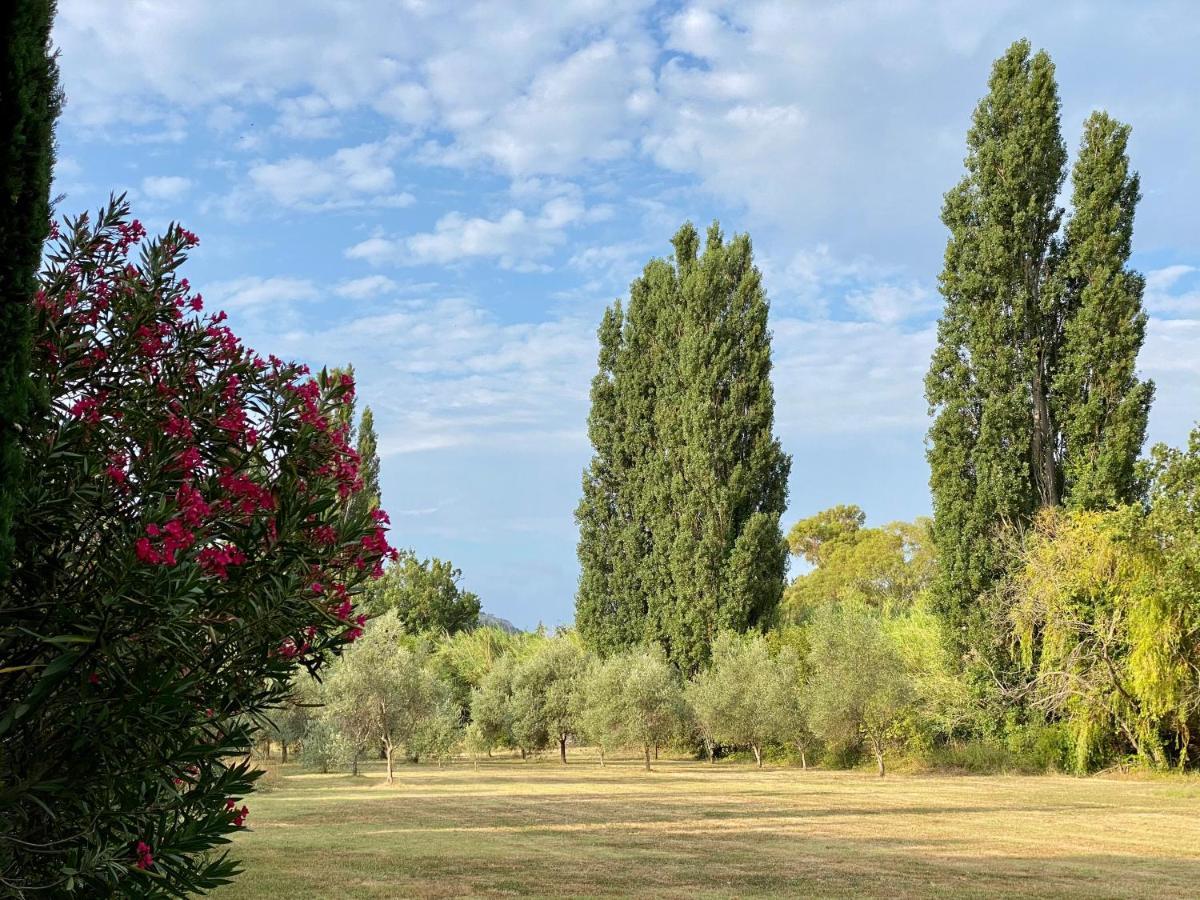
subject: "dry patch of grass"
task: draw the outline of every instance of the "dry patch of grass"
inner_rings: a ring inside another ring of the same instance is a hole
[[[1036,777],[891,776],[883,780],[858,772],[802,771],[664,760],[649,774],[633,759],[603,768],[578,756],[565,768],[555,760],[492,759],[478,766],[403,766],[391,788],[375,766],[359,777],[303,774],[289,765],[279,788],[250,800],[252,831],[240,835],[233,848],[248,870],[235,886],[217,893],[219,898],[538,896],[595,897],[637,895],[661,897],[790,896],[1116,897],[1193,895],[1200,884],[1200,781],[1180,779],[1131,780]]]

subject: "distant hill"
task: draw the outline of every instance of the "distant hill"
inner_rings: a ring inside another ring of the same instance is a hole
[[[522,631],[507,620],[481,611],[478,618],[478,627],[491,627],[496,628],[510,634],[518,634]]]

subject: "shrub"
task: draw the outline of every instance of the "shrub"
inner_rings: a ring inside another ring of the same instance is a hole
[[[54,231],[38,296],[34,384],[46,402],[45,416],[22,434],[32,478],[17,524],[18,547],[11,576],[0,589],[0,781],[5,786],[0,828],[0,875],[8,891],[50,894],[183,894],[203,891],[230,880],[238,866],[217,849],[246,819],[245,798],[257,776],[248,758],[254,731],[282,700],[298,667],[314,672],[362,631],[353,600],[388,553],[381,514],[350,514],[346,502],[362,485],[337,412],[353,395],[353,381],[258,356],[243,346],[218,314],[201,315],[203,300],[177,272],[197,238],[176,224],[150,243],[122,200],[114,200],[91,221],[85,214]]]

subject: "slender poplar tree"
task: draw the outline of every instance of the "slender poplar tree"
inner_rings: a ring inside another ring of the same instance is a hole
[[[1143,445],[1154,385],[1136,378],[1136,358],[1145,338],[1146,315],[1141,304],[1145,278],[1129,267],[1135,207],[1140,197],[1138,174],[1131,171],[1127,150],[1130,128],[1102,112],[1095,112],[1086,120],[1079,154],[1073,170],[1073,213],[1065,229],[1066,245],[1063,279],[1072,313],[1065,327],[1062,361],[1054,386],[1055,418],[1062,423],[1063,491],[1068,505],[1087,509],[1104,508],[1136,499],[1135,461]]]
[[[1060,129],[1060,105],[1052,60],[1022,39],[993,64],[988,93],[974,112],[963,179],[946,195],[942,218],[950,231],[940,283],[945,304],[925,391],[934,417],[928,448],[940,573],[934,600],[961,649],[973,648],[994,659],[1000,639],[978,599],[1006,569],[999,530],[1027,522],[1038,508],[1068,503],[1090,509],[1132,499],[1134,463],[1142,443],[1152,386],[1137,380],[1134,370],[1144,331],[1140,276],[1127,268],[1138,185],[1125,157],[1128,129],[1100,113],[1089,119],[1074,176],[1074,213],[1064,230],[1056,199],[1066,176],[1066,152]]]
[[[49,230],[50,212],[49,196],[53,159],[53,129],[61,104],[56,62],[49,43],[54,10],[54,0],[12,0],[0,5],[0,580],[7,574],[12,552],[12,523],[19,501],[24,474],[19,434],[31,411],[31,308],[42,249]]]
[[[363,490],[355,495],[353,502],[356,508],[360,507],[369,512],[379,508],[381,503],[381,496],[379,480],[380,466],[378,455],[378,444],[371,407],[367,406],[363,409],[358,425],[356,450],[359,456],[359,474],[363,481]]]
[[[596,452],[584,478],[584,495],[579,507],[581,576],[576,619],[582,635],[601,652],[611,652],[645,640],[659,642],[678,669],[692,672],[705,661],[718,630],[744,631],[769,620],[782,594],[787,551],[779,529],[790,463],[773,434],[774,397],[770,377],[770,333],[767,327],[768,304],[747,235],[726,242],[714,223],[702,254],[697,230],[687,224],[674,236],[674,260],[652,260],[631,287],[628,307],[613,304],[601,324],[599,371],[593,383],[589,432]]]

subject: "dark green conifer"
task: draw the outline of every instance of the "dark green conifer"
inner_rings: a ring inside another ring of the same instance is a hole
[[[50,219],[49,195],[53,160],[53,129],[61,104],[56,62],[50,48],[50,34],[54,11],[54,0],[9,0],[0,6],[0,580],[6,575],[12,552],[12,526],[26,476],[18,437],[31,412],[32,401],[29,375],[32,334],[32,302],[36,288],[35,280]]]
[[[773,434],[774,397],[770,377],[770,333],[767,326],[768,305],[746,235],[725,242],[716,224],[710,229],[703,254],[696,229],[687,224],[674,236],[674,260],[652,260],[631,287],[628,307],[612,306],[601,325],[600,371],[593,383],[589,431],[596,454],[584,478],[584,495],[579,508],[581,578],[576,620],[583,636],[604,653],[645,640],[659,642],[679,669],[693,671],[706,659],[718,629],[744,630],[768,622],[782,594],[787,553],[778,524],[786,502],[786,484],[790,463]]]
[[[940,283],[945,304],[925,391],[934,417],[928,450],[940,573],[934,601],[962,650],[972,648],[994,659],[1000,635],[979,600],[1006,568],[1001,529],[1026,523],[1038,508],[1066,502],[1086,508],[1104,507],[1132,498],[1134,461],[1141,447],[1152,386],[1138,381],[1133,372],[1144,333],[1140,277],[1127,267],[1138,186],[1124,153],[1128,130],[1101,113],[1089,119],[1074,179],[1074,213],[1064,230],[1056,200],[1066,174],[1066,153],[1060,130],[1060,105],[1052,62],[1045,52],[1032,53],[1028,41],[1018,41],[994,64],[987,94],[977,107],[968,136],[967,174],[945,197],[943,220],[950,231]]]

